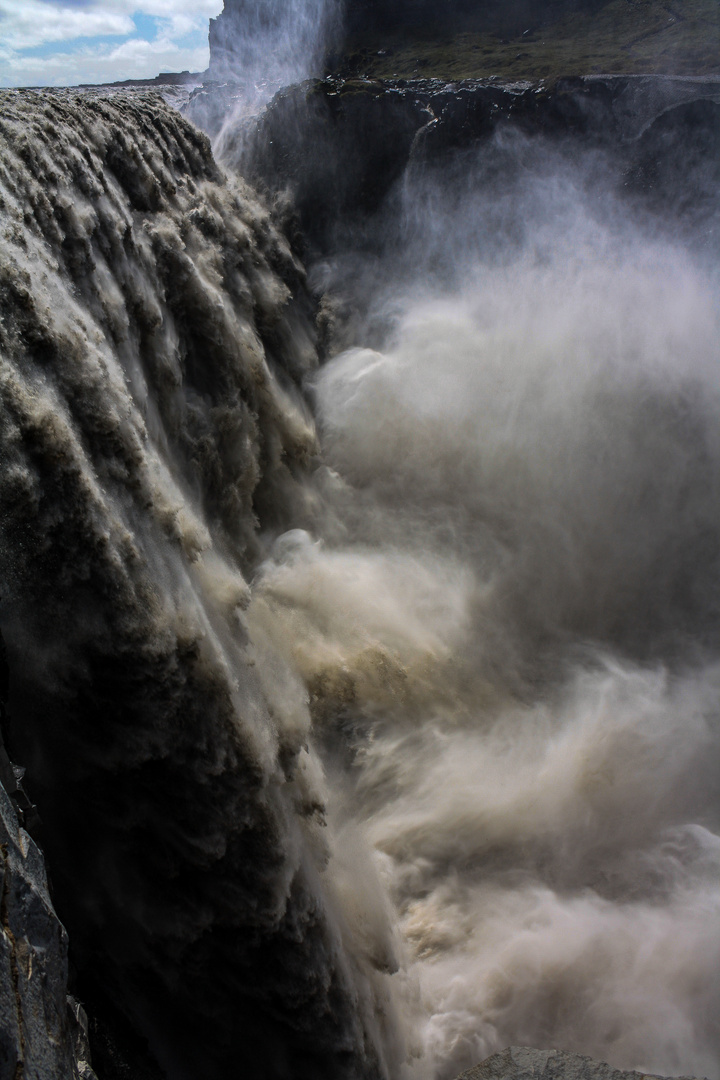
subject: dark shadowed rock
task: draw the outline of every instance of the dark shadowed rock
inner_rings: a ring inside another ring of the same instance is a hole
[[[68,996],[67,934],[56,914],[49,894],[43,854],[26,831],[19,826],[14,806],[4,788],[0,785],[0,878],[2,882],[0,952],[0,1078],[10,1080],[94,1080],[95,1074],[90,1066],[87,1038],[87,1019],[81,1006]]]
[[[717,214],[720,81],[656,76],[602,76],[562,79],[551,85],[531,82],[413,80],[329,79],[305,82],[281,91],[260,117],[238,127],[235,137],[226,139],[224,156],[248,178],[273,192],[290,191],[307,243],[321,252],[338,245],[347,230],[356,238],[365,221],[378,210],[409,167],[449,167],[453,158],[486,152],[497,132],[514,130],[531,145],[542,141],[576,156],[583,151],[598,151],[606,155],[619,194],[640,198],[669,219],[703,215],[711,222]],[[207,124],[214,93],[206,90],[189,103],[188,116]],[[215,92],[218,117],[227,109],[227,88]]]
[[[554,1050],[541,1050],[524,1047],[510,1047],[494,1055],[460,1075],[456,1080],[661,1080],[652,1074],[618,1070],[604,1062],[597,1061],[585,1056]],[[690,1080],[684,1077],[680,1080]]]

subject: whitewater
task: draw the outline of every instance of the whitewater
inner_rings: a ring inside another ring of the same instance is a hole
[[[584,166],[545,153],[511,189],[485,184],[478,169],[453,203],[426,171],[407,175],[398,198],[401,242],[372,261],[349,251],[307,274],[271,206],[214,159],[208,139],[155,95],[4,92],[0,104],[2,246],[0,348],[0,613],[13,679],[11,739],[43,818],[43,840],[81,991],[128,1018],[171,1078],[230,1075],[447,1080],[507,1044],[580,1051],[627,1070],[720,1077],[720,656],[720,313],[717,264],[708,250],[639,222],[606,191],[590,200]],[[354,282],[362,303],[344,320],[332,288]],[[492,152],[527,162],[523,143],[501,133]],[[322,290],[323,345],[314,318]]]

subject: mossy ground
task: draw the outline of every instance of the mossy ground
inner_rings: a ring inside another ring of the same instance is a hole
[[[595,15],[577,13],[545,27],[529,26],[514,36],[502,38],[495,34],[468,32],[445,38],[390,36],[382,40],[354,40],[342,64],[340,73],[385,78],[443,78],[454,79],[498,77],[516,79],[552,79],[563,75],[614,74],[720,75],[720,0],[610,0]]]

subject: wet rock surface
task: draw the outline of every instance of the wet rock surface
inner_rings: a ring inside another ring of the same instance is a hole
[[[448,166],[449,158],[487,146],[498,132],[512,130],[532,142],[542,139],[563,147],[575,157],[580,151],[595,149],[613,157],[616,188],[631,195],[639,194],[659,209],[693,213],[698,208],[717,217],[720,133],[720,81],[708,78],[673,78],[661,76],[593,76],[562,79],[552,84],[490,80],[449,83],[442,80],[346,80],[335,78],[306,82],[280,92],[259,118],[240,125],[223,146],[224,157],[254,182],[274,192],[291,192],[307,243],[320,252],[338,245],[339,237],[358,230],[358,223],[378,210],[409,167]],[[189,103],[186,114],[215,134],[239,91],[230,84],[199,89]],[[692,206],[683,195],[693,186]]]
[[[0,785],[0,874],[2,881],[0,952],[0,1078],[43,1080],[93,1080],[87,1035],[87,1019],[81,1005],[68,995],[68,937],[56,914],[50,897],[43,855],[29,835],[19,824],[14,805],[4,788]]]
[[[660,1080],[653,1075],[634,1071],[619,1070],[604,1062],[594,1060],[585,1056],[554,1050],[541,1050],[524,1047],[511,1047],[494,1055],[459,1076],[456,1080]]]
[[[0,1077],[21,1080],[94,1080],[95,1074],[91,1068],[87,1017],[81,1004],[68,994],[68,936],[55,911],[50,895],[44,855],[24,826],[38,829],[39,818],[21,783],[26,770],[10,761],[4,742],[8,719],[9,671],[4,638],[0,630]]]

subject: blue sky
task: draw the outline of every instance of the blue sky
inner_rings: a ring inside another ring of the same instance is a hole
[[[163,71],[203,70],[208,64],[208,19],[222,11],[223,0],[0,0],[0,86],[54,85],[58,86],[136,78],[151,78]]]

